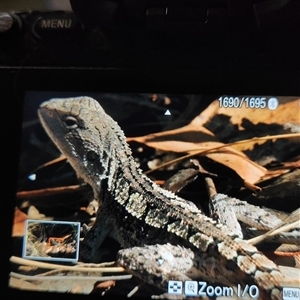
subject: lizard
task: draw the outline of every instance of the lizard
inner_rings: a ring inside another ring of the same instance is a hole
[[[142,247],[146,245],[166,244],[179,245],[189,249],[201,256],[202,263],[197,271],[204,278],[226,284],[229,280],[234,284],[239,283],[243,284],[252,283],[259,286],[261,299],[282,299],[282,284],[286,279],[276,264],[265,256],[254,247],[229,232],[225,226],[206,216],[193,206],[171,192],[164,190],[149,179],[137,166],[132,156],[124,134],[118,124],[108,115],[97,101],[89,97],[82,96],[74,98],[52,99],[41,104],[38,113],[42,124],[45,130],[56,145],[67,158],[69,162],[80,177],[92,187],[95,199],[100,203],[95,223],[84,239],[80,249],[81,259],[85,262],[94,262],[97,258],[97,252],[102,243],[107,236],[116,240],[123,248]],[[206,269],[205,264],[209,265],[213,269]]]

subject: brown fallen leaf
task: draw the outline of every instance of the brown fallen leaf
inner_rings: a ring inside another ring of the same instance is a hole
[[[293,97],[277,97],[280,103],[276,110],[262,109],[259,110],[255,108],[246,108],[246,106],[241,106],[243,107],[237,109],[231,108],[220,107],[219,99],[214,101],[199,115],[190,123],[194,126],[202,126],[211,120],[210,119],[216,115],[225,115],[229,117],[232,124],[237,125],[239,129],[243,129],[242,122],[244,118],[248,120],[255,125],[259,123],[272,124],[279,124],[284,125],[288,123],[291,124],[300,124],[299,112],[299,98]],[[238,150],[244,151],[245,150],[252,149],[255,144],[260,144],[266,142],[264,141],[250,140],[246,143],[233,145],[233,147]]]
[[[51,220],[54,218],[50,217],[46,217],[43,213],[42,215],[37,208],[35,206],[31,205],[28,209],[27,214],[28,214],[28,218],[30,219],[41,220]]]
[[[270,179],[273,178],[281,176],[281,175],[289,173],[291,170],[300,168],[300,160],[298,160],[294,162],[284,162],[280,163],[280,166],[273,168],[268,170],[265,175],[261,178],[260,182],[262,182]]]
[[[25,222],[28,218],[26,214],[21,211],[16,207],[15,208],[14,217],[14,221],[13,225],[12,234],[13,237],[19,236],[23,236],[25,233]]]
[[[164,151],[170,151],[180,153],[187,153],[191,154],[195,153],[207,156],[207,157],[232,169],[245,181],[251,184],[256,182],[268,171],[263,167],[250,160],[244,153],[222,143],[214,141],[210,141],[200,142],[202,141],[195,142],[195,137],[192,142],[190,141],[181,141],[182,135],[169,134],[170,130],[165,132],[152,134],[144,136],[128,138],[128,141],[135,141],[156,149]],[[181,128],[185,132],[187,125]],[[180,134],[180,129],[175,130]],[[174,133],[174,129],[170,132]],[[215,139],[212,135],[213,140]],[[171,136],[173,140],[170,139]]]
[[[288,122],[293,123],[300,123],[299,114],[295,113],[295,112],[299,111],[299,98],[293,97],[277,97],[280,103],[276,110],[264,109],[260,109],[258,114],[258,108],[248,108],[247,109],[245,105],[238,109],[233,109],[222,107],[220,107],[219,99],[214,101],[198,116],[192,121],[192,123],[203,126],[207,122],[214,116],[217,114],[223,114],[231,117],[230,119],[232,123],[240,126],[243,118],[247,118],[249,120],[254,124],[257,124],[261,122],[268,124],[276,123],[282,125]]]
[[[196,122],[194,121],[199,117],[196,117],[191,123],[183,127],[171,130],[155,133],[140,137],[128,137],[126,142],[135,141],[142,143],[147,136],[147,139],[152,140],[158,142],[158,141],[173,140],[191,142],[195,143],[200,142],[213,141],[217,140],[212,132]]]
[[[257,182],[266,174],[267,170],[249,159],[241,150],[252,148],[254,144],[263,143],[268,139],[273,139],[273,137],[262,137],[236,142],[230,147],[218,142],[213,133],[203,126],[216,114],[224,114],[230,117],[232,124],[238,124],[241,128],[242,119],[246,118],[254,124],[261,122],[283,124],[287,122],[299,122],[299,116],[295,116],[295,110],[299,108],[299,99],[293,98],[283,98],[278,108],[274,111],[266,109],[261,109],[258,114],[256,109],[251,109],[244,106],[239,109],[220,108],[219,101],[215,101],[187,125],[177,129],[136,137],[127,138],[127,142],[135,141],[159,150],[188,154],[185,158],[191,157],[198,152],[197,155],[204,155],[232,169],[246,182],[250,185]],[[288,138],[292,135],[281,135],[276,138]]]
[[[95,285],[93,291],[92,290],[91,294],[99,294],[100,292],[101,296],[103,296],[113,287],[114,287],[116,283],[115,280],[105,280],[107,281],[103,281]]]
[[[115,286],[115,281],[113,280],[107,280],[109,281],[104,281],[99,283],[95,288],[100,289],[105,289],[110,288],[114,286]]]
[[[260,179],[266,172],[268,170],[252,161],[246,156],[244,157],[233,152],[230,152],[232,148],[226,147],[227,150],[230,149],[230,151],[220,151],[216,153],[210,153],[206,154],[206,156],[234,170],[243,180],[249,184],[253,184],[260,180]]]

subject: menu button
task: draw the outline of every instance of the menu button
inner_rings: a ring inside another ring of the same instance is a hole
[[[66,29],[71,28],[72,23],[72,19],[41,19],[39,23],[37,25],[41,27],[43,29],[47,29],[49,28],[54,29],[58,29],[58,28],[62,29]]]
[[[285,287],[284,289],[283,287],[283,300],[299,300],[300,298],[300,289],[298,288]]]
[[[40,39],[47,38],[60,38],[58,37],[64,38],[76,35],[82,30],[82,26],[80,22],[72,15],[64,15],[62,16],[53,14],[55,15],[49,15],[43,16],[38,18],[34,24],[33,29],[33,33],[36,37]]]

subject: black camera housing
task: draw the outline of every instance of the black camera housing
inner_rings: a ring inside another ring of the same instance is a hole
[[[71,91],[140,92],[194,93],[209,94],[300,95],[300,66],[299,19],[285,16],[287,11],[297,15],[299,5],[293,0],[281,10],[264,12],[261,6],[245,0],[239,6],[232,1],[201,1],[186,1],[184,8],[181,1],[103,1],[89,1],[89,6],[82,1],[74,0],[70,2],[74,12],[50,11],[16,12],[9,14],[12,19],[12,26],[0,34],[0,74],[2,125],[1,133],[2,149],[2,166],[8,162],[10,166],[2,169],[4,199],[2,213],[4,227],[3,238],[5,245],[1,259],[3,273],[1,283],[2,291],[8,291],[10,295],[22,295],[22,291],[7,289],[7,275],[10,268],[9,259],[10,255],[11,225],[14,209],[14,203],[18,165],[24,91]],[[54,296],[63,299],[76,296],[59,294]],[[203,17],[194,19],[195,15],[188,15],[194,10]],[[166,6],[174,10],[170,16],[165,14]],[[41,294],[30,293],[33,298],[40,298]]]

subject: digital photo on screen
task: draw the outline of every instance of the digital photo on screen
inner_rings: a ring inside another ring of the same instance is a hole
[[[167,299],[300,299],[300,226],[299,222],[300,172],[300,96],[264,95],[218,95],[165,93],[124,93],[41,91],[30,90],[24,94],[24,102],[19,170],[12,235],[13,247],[10,259],[11,271],[8,285],[11,289],[38,292],[68,293],[84,295],[115,296]]]

